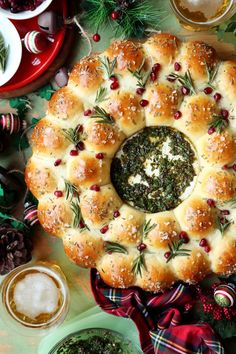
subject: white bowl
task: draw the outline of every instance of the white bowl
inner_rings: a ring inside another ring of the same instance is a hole
[[[4,39],[6,46],[9,46],[8,58],[7,60],[6,67],[4,73],[0,72],[0,86],[4,85],[7,82],[12,78],[18,69],[21,62],[22,54],[22,43],[18,32],[15,27],[11,22],[10,20],[0,14],[0,31]]]
[[[19,20],[23,20],[32,18],[40,14],[47,9],[47,7],[51,4],[53,0],[45,0],[42,4],[38,6],[35,10],[31,11],[24,11],[17,13],[13,13],[9,11],[11,10],[7,10],[0,8],[0,14],[1,14],[10,19]]]

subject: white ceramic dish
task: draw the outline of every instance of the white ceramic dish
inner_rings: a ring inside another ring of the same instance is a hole
[[[0,72],[0,86],[4,85],[6,83],[12,78],[18,69],[21,62],[22,56],[22,45],[20,37],[14,25],[7,18],[0,14],[0,32],[2,35],[4,39],[5,43],[9,48],[8,57],[5,70],[4,73]]]
[[[25,11],[17,13],[13,13],[9,11],[11,10],[7,10],[0,8],[0,14],[10,19],[19,20],[23,20],[32,18],[39,15],[40,14],[47,9],[47,7],[51,4],[53,0],[45,0],[42,4],[37,7],[34,11]]]

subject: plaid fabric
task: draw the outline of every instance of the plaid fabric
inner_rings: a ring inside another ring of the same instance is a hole
[[[189,324],[181,324],[187,317],[184,311],[184,305],[193,302],[190,288],[182,284],[178,284],[171,290],[162,294],[155,294],[144,292],[140,288],[134,287],[126,289],[115,289],[108,286],[102,281],[97,270],[91,269],[91,286],[96,301],[103,310],[113,315],[131,318],[135,323],[139,331],[141,345],[142,349],[145,354],[172,354],[176,353],[181,354],[225,354],[224,349],[209,324],[205,323]]]

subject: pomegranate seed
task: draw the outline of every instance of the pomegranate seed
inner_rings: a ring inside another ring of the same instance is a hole
[[[111,18],[114,20],[116,20],[120,17],[120,13],[117,11],[113,11],[111,14]]]
[[[139,251],[142,251],[146,249],[148,247],[143,243],[142,243],[138,245],[137,248]]]
[[[212,199],[207,199],[207,204],[211,207],[215,207],[216,205],[214,200]]]
[[[59,198],[63,196],[63,192],[61,191],[55,191],[54,194],[57,198]]]
[[[140,101],[140,105],[143,107],[146,107],[149,103],[149,101],[144,99]]]
[[[114,90],[118,89],[120,86],[118,81],[114,81],[110,86],[111,89]]]
[[[107,224],[106,226],[105,226],[101,229],[100,230],[101,233],[104,234],[108,231],[109,227]]]
[[[150,77],[151,81],[153,81],[153,82],[157,80],[157,76],[155,72],[151,72]]]
[[[190,89],[184,86],[181,88],[182,95],[183,94],[184,95],[188,95],[190,93]]]
[[[174,70],[176,71],[180,71],[181,70],[181,66],[177,61],[174,65]]]
[[[161,64],[157,63],[155,63],[152,68],[152,71],[157,74],[160,70],[161,68]]]
[[[96,184],[95,184],[91,186],[90,189],[90,190],[98,192],[100,191],[100,186]]]
[[[82,221],[80,221],[79,226],[81,229],[85,228],[85,223]]]
[[[207,240],[204,238],[200,240],[199,245],[201,247],[206,247],[208,244]]]
[[[93,41],[95,42],[99,42],[101,38],[101,36],[97,33],[96,32],[93,36]]]
[[[210,127],[208,130],[208,134],[211,135],[215,132],[215,128],[214,127]]]
[[[78,151],[76,150],[71,150],[70,153],[71,156],[77,156],[78,155]]]
[[[185,231],[181,231],[179,234],[179,238],[185,242],[183,243],[188,243],[189,242],[189,238],[187,233]]]
[[[171,252],[165,252],[164,256],[167,260],[171,255]]]
[[[76,128],[76,130],[78,133],[82,133],[83,131],[83,125],[79,124],[78,124]]]
[[[211,252],[210,251],[210,246],[208,245],[204,247],[204,251],[207,253]]]
[[[92,110],[91,109],[87,109],[89,110],[84,111],[84,116],[88,116],[92,114]]]
[[[104,154],[102,153],[98,153],[94,156],[98,159],[103,159],[104,158]]]
[[[234,165],[232,167],[235,172],[236,170],[236,164],[232,164]]]
[[[226,163],[222,168],[222,169],[226,170],[230,168],[229,167]]]
[[[81,141],[77,143],[76,148],[80,150],[81,151],[83,151],[85,148],[85,146],[83,142]]]
[[[174,117],[174,119],[178,120],[179,119],[182,117],[182,113],[180,111],[176,111],[178,112],[175,112]]]
[[[143,95],[144,91],[145,93],[145,88],[140,87],[136,89],[136,93],[139,95]]]
[[[171,76],[167,76],[167,80],[170,82],[175,82],[176,80],[177,79]]]
[[[219,93],[215,93],[214,98],[214,99],[217,103],[222,97],[223,96]]]
[[[221,111],[221,115],[222,115],[224,119],[228,119],[229,115],[229,111],[225,109],[222,109]]]
[[[57,159],[54,163],[55,168],[56,167],[60,165],[62,161],[61,159]]]
[[[220,220],[220,222],[222,225],[226,223],[226,218],[225,217],[221,217]]]
[[[114,75],[112,75],[112,77],[111,75],[109,79],[114,82],[117,82],[118,80],[118,78]]]
[[[114,218],[116,218],[120,216],[120,213],[117,209],[116,212],[115,210],[113,214]]]
[[[222,210],[219,212],[223,215],[230,215],[230,211],[228,210]]]
[[[214,90],[210,87],[206,87],[205,89],[204,87],[204,93],[207,95],[211,94],[213,91]]]

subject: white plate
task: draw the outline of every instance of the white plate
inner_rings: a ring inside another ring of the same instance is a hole
[[[4,39],[6,46],[9,46],[8,59],[7,58],[6,68],[3,74],[0,70],[0,86],[4,85],[7,82],[12,78],[18,69],[21,62],[22,54],[22,45],[20,37],[14,25],[5,17],[0,14],[0,31]]]
[[[8,10],[7,10],[0,8],[0,14],[1,14],[10,19],[21,20],[29,19],[34,17],[40,14],[47,9],[47,7],[51,4],[53,0],[45,0],[44,2],[33,11],[25,11],[17,13],[13,13]]]

